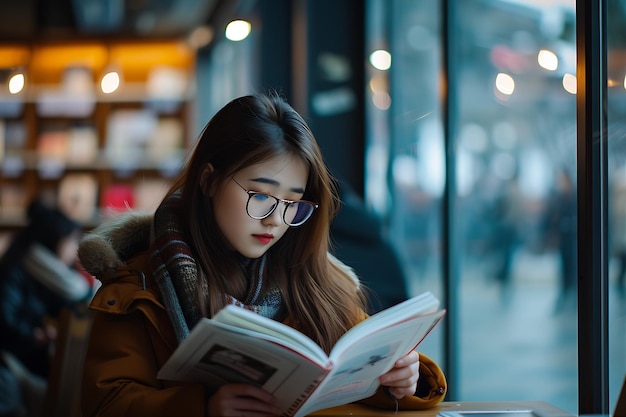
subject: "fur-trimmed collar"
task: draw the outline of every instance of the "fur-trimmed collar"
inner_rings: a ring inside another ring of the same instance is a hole
[[[149,213],[130,211],[103,223],[85,235],[81,241],[78,251],[79,258],[82,265],[89,273],[101,280],[106,274],[105,273],[125,265],[126,261],[136,254],[149,248],[153,215]]]

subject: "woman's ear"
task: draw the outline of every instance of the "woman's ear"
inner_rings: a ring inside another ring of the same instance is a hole
[[[204,167],[201,173],[200,178],[200,186],[204,195],[208,197],[211,197],[213,193],[212,187],[210,185],[209,176],[213,173],[214,169],[213,165],[211,163],[207,163]]]

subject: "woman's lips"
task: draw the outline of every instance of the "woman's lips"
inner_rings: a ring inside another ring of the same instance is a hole
[[[268,234],[256,235],[256,234],[252,236],[255,237],[259,242],[263,244],[267,244],[271,242],[274,237],[272,234]]]

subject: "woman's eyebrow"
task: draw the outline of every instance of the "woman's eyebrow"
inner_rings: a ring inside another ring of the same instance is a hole
[[[264,177],[260,177],[256,178],[251,178],[250,181],[259,183],[266,184],[278,187],[280,184],[279,182],[273,179]],[[304,194],[304,188],[300,187],[295,187],[290,189],[290,191],[296,193],[300,194]]]

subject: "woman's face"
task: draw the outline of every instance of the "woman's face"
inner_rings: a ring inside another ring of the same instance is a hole
[[[302,199],[308,178],[308,169],[304,161],[297,157],[290,155],[276,157],[264,162],[250,166],[238,172],[219,186],[211,195],[215,218],[218,226],[233,249],[248,258],[257,258],[261,256],[281,238],[289,227],[283,220],[284,204],[280,203],[271,215],[263,219],[258,220],[252,218],[247,214],[246,207],[248,200],[248,191],[254,191],[268,194],[280,199],[296,201]]]

